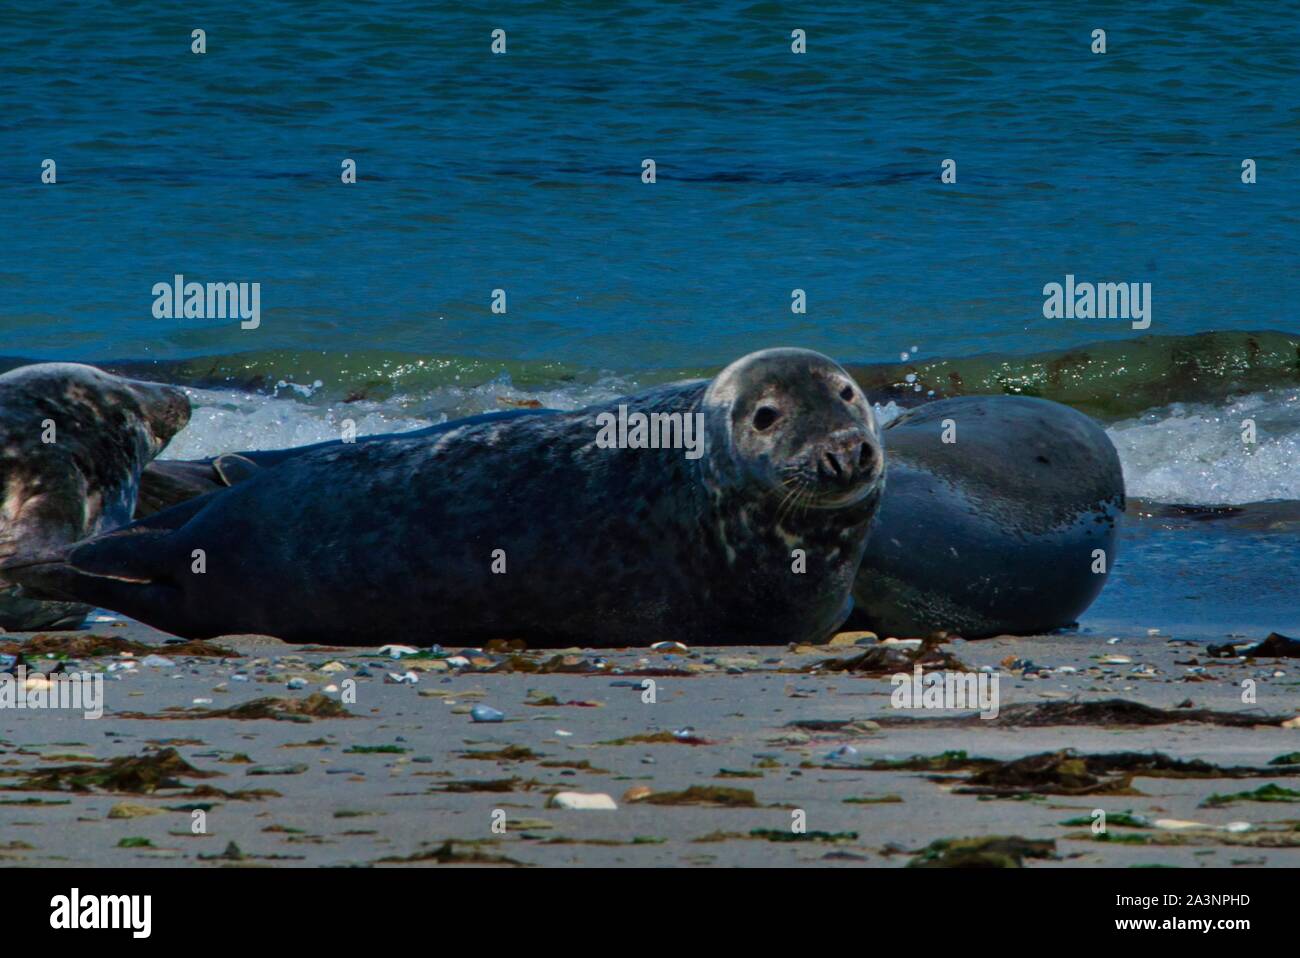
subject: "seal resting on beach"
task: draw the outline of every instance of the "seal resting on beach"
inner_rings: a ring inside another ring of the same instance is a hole
[[[887,426],[888,478],[854,590],[856,605],[850,625],[886,635],[917,636],[945,629],[972,638],[1003,634],[1036,634],[1071,626],[1101,591],[1114,559],[1117,514],[1123,510],[1125,491],[1117,454],[1105,431],[1087,416],[1058,403],[1025,397],[997,396],[939,400],[910,411]],[[138,517],[231,484],[309,451],[341,445],[336,441],[304,447],[230,454],[198,462],[155,460],[144,473]],[[540,409],[491,413],[410,432],[357,438],[358,443],[433,436],[474,423],[555,412]],[[953,421],[952,443],[943,442],[944,420]],[[1104,571],[1097,571],[1096,549],[1105,550]]]
[[[710,380],[664,386],[575,412],[482,417],[431,436],[331,445],[294,456],[215,495],[203,496],[57,554],[12,561],[4,572],[42,595],[103,605],[180,636],[200,637],[243,632],[343,645],[523,638],[532,646],[640,646],[667,638],[708,644],[824,641],[848,616],[852,583],[881,490],[883,459],[872,410],[850,376],[829,358],[807,350],[777,349],[746,355]],[[652,416],[650,432],[687,448],[645,448],[625,426],[638,414]]]
[[[889,423],[882,433],[889,455],[888,484],[854,588],[855,606],[851,624],[887,636],[924,636],[941,629],[971,638],[1003,634],[1038,634],[1072,625],[1099,593],[1114,561],[1118,517],[1125,509],[1124,481],[1117,453],[1103,428],[1088,416],[1063,405],[1034,397],[958,397],[922,405]]]
[[[183,391],[173,387],[124,379],[81,364],[46,363],[21,367],[0,376],[0,560],[19,554],[52,550],[132,521],[142,469],[190,419],[190,405]],[[0,628],[11,631],[76,628],[90,609],[80,602],[42,601],[28,597],[0,576]]]

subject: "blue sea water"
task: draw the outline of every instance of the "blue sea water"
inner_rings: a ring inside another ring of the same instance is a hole
[[[720,363],[761,346],[798,343],[848,361],[887,360],[916,344],[926,356],[1049,349],[1132,334],[1126,321],[1044,319],[1042,286],[1065,279],[1153,283],[1153,333],[1297,327],[1298,20],[1294,5],[984,3],[663,3],[131,2],[91,0],[75,5],[0,5],[0,322],[7,353],[65,358],[203,355],[306,345],[327,350],[387,349],[508,359],[541,358],[615,370]],[[199,281],[260,281],[263,326],[246,331],[227,321],[154,319],[150,288],[178,273]],[[339,182],[344,157],[358,161],[359,183]],[[42,159],[57,161],[58,184],[40,184]],[[791,313],[791,289],[807,290],[808,313]],[[940,162],[957,160],[957,184],[940,183]],[[192,29],[207,30],[207,54],[190,52]],[[1242,159],[1257,160],[1258,183],[1241,183]],[[1092,29],[1107,30],[1107,53],[1090,52]],[[806,30],[807,54],[790,52],[792,29]],[[642,159],[657,161],[657,183],[641,183]],[[506,30],[507,54],[490,53],[495,28]],[[495,288],[507,291],[506,314],[489,311]]]
[[[224,357],[257,350],[468,357],[487,367],[527,359],[594,373],[537,387],[546,405],[574,405],[630,389],[646,371],[716,365],[767,345],[805,345],[849,362],[1050,351],[1136,335],[1126,319],[1045,319],[1043,285],[1063,281],[1151,283],[1153,335],[1299,328],[1300,12],[1294,4],[1122,3],[717,3],[197,3],[90,0],[74,5],[0,4],[0,354],[65,359]],[[1204,633],[1296,623],[1289,592],[1298,575],[1294,533],[1142,530],[1128,530],[1114,580],[1083,624],[1144,621],[1149,610]],[[1177,404],[1111,425],[1132,491],[1159,501],[1223,502],[1299,497],[1297,390],[1233,400],[1268,405],[1261,455],[1243,455],[1230,409]],[[266,395],[195,393],[199,411],[170,456],[293,444],[334,436],[340,408],[304,403],[321,384],[306,365]],[[247,331],[231,320],[155,318],[151,288],[179,273],[197,282],[260,282],[262,325]],[[442,385],[437,403],[404,395],[347,407],[366,432],[422,425],[437,411],[476,412],[517,391],[506,378]],[[358,183],[339,181],[344,158],[357,161]],[[191,30],[206,30],[207,53],[191,53]],[[41,162],[57,162],[57,184],[41,184]],[[807,54],[791,53],[793,29],[806,30]],[[943,160],[956,160],[957,183],[940,182]],[[493,29],[506,31],[506,54],[491,53]],[[807,313],[791,312],[793,289],[806,291]],[[1257,163],[1258,182],[1242,183],[1242,160]],[[1090,52],[1096,28],[1106,30],[1107,53]],[[657,182],[642,183],[643,159],[655,159]],[[490,310],[493,289],[506,291],[506,313]]]

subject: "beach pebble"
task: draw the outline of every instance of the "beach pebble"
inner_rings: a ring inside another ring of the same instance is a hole
[[[662,641],[651,644],[650,649],[653,651],[663,653],[684,653],[688,651],[688,647],[682,643],[674,641]]]
[[[132,819],[163,814],[165,813],[163,809],[127,802],[121,802],[112,806],[107,814],[108,819]]]
[[[832,751],[825,756],[826,761],[834,763],[841,763],[856,764],[860,758],[860,754],[856,748],[848,745],[844,745]]]
[[[1108,665],[1132,664],[1132,659],[1126,656],[1120,655],[1108,655],[1100,658],[1100,664]]]
[[[290,766],[254,766],[248,770],[248,775],[300,775],[308,769],[304,764],[290,764]]]
[[[873,644],[878,641],[878,635],[872,631],[849,631],[839,633],[832,637],[828,644],[831,647],[849,647],[867,644]]]
[[[445,661],[448,666],[453,669],[462,669],[470,666],[470,660],[462,655],[448,657]]]
[[[299,690],[307,687],[307,683],[306,679],[296,677],[288,680],[286,687],[291,690]]]
[[[745,656],[720,656],[711,661],[721,668],[729,670],[735,669],[743,671],[747,669],[757,668],[759,663],[756,658]]]
[[[377,651],[382,655],[387,655],[392,658],[397,659],[405,655],[414,655],[419,653],[418,649],[414,647],[402,645],[384,645]]]
[[[483,723],[498,723],[504,721],[505,717],[504,713],[496,709],[480,704],[473,707],[470,712],[472,721]]]
[[[145,657],[141,662],[142,665],[148,667],[170,667],[175,664],[173,660],[163,656],[152,654]]]
[[[610,795],[602,793],[559,792],[553,795],[548,803],[549,807],[573,810],[617,810],[617,805]]]
[[[284,765],[272,765],[254,766],[248,769],[246,774],[259,776],[274,775],[293,775],[305,773],[308,769],[307,764],[286,764]]]
[[[418,674],[412,671],[408,671],[400,674],[394,673],[386,673],[386,684],[399,684],[414,685],[418,683],[419,679]]]
[[[319,667],[319,671],[327,673],[333,673],[347,670],[347,666],[340,662],[336,661],[331,661]]]

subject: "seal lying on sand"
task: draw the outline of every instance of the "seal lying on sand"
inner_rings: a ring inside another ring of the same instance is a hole
[[[933,402],[903,415],[885,428],[889,452],[888,480],[854,591],[856,606],[850,625],[887,635],[916,636],[946,629],[971,638],[1000,634],[1035,634],[1071,625],[1098,595],[1113,561],[1117,514],[1123,510],[1124,487],[1117,454],[1103,429],[1087,416],[1062,405],[1039,399],[1000,396],[958,398]],[[156,460],[144,473],[138,516],[241,481],[258,468],[271,467],[308,451],[340,445],[338,441],[294,449],[239,453],[196,462]],[[358,443],[433,436],[474,423],[557,412],[538,410],[491,413],[411,432],[359,438]],[[943,442],[945,419],[953,421],[952,443]],[[1104,572],[1097,572],[1096,548],[1105,550]]]
[[[849,614],[851,588],[880,492],[883,460],[871,409],[847,373],[824,355],[783,348],[752,354],[730,365],[711,381],[664,386],[576,412],[490,417],[427,437],[328,446],[290,458],[216,495],[204,496],[50,557],[12,562],[4,572],[42,594],[100,604],[179,635],[197,637],[249,632],[344,645],[523,638],[531,645],[643,645],[668,637],[699,643],[821,641]],[[613,420],[630,423],[635,413],[651,415],[651,434],[682,440],[698,424],[703,449],[607,447]]]
[[[923,636],[942,629],[970,638],[1002,634],[1036,634],[1071,625],[1101,591],[1114,558],[1117,516],[1124,511],[1124,483],[1118,456],[1105,431],[1089,417],[1062,405],[1031,397],[960,397],[929,403],[888,423],[883,433],[889,456],[888,485],[854,589],[853,625],[891,636]]]
[[[141,470],[189,420],[190,406],[185,394],[178,388],[123,379],[88,366],[68,363],[45,363],[18,368],[0,376],[0,538],[0,561],[16,554],[50,550],[131,522]],[[0,628],[12,631],[77,627],[90,607],[79,603],[39,601],[29,598],[0,578]]]

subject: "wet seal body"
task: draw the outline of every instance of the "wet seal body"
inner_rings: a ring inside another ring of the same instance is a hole
[[[663,386],[578,412],[477,417],[430,435],[326,446],[287,458],[214,495],[203,496],[39,562],[11,563],[8,574],[43,593],[102,605],[179,635],[198,637],[244,632],[345,645],[522,638],[534,646],[640,646],[668,637],[690,642],[763,644],[823,640],[845,620],[852,602],[849,595],[881,489],[883,461],[871,409],[844,370],[824,355],[783,348],[752,354],[733,363],[711,381]],[[703,416],[704,453],[692,461],[678,448],[600,448],[601,414],[614,413],[620,403],[640,413]],[[196,550],[201,550],[206,571],[194,572]]]
[[[925,635],[941,629],[972,638],[1001,634],[1036,634],[1072,625],[1101,590],[1113,562],[1118,518],[1125,508],[1123,478],[1117,453],[1103,429],[1089,417],[1066,406],[1032,397],[962,397],[937,401],[908,412],[884,427],[883,436],[889,457],[888,484],[855,585],[853,625],[893,636]],[[1104,572],[1099,572],[1094,550],[1104,550]],[[947,420],[956,442],[942,442]]]
[[[0,377],[0,561],[22,554],[47,551],[131,522],[142,469],[190,419],[190,405],[183,391],[174,387],[124,379],[81,364],[47,363],[20,367]],[[90,607],[76,602],[48,602],[27,597],[0,574],[0,628],[11,631],[76,628]]]

